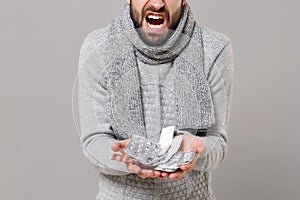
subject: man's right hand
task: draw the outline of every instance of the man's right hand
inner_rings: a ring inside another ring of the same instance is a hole
[[[123,149],[124,149],[126,145],[130,142],[130,139],[126,139],[126,140],[117,141],[113,143],[111,147],[114,152],[119,152],[122,154],[114,154],[112,158],[114,160],[125,162],[128,170],[129,172],[137,174],[140,178],[149,178],[147,177],[154,178],[164,178],[162,171],[154,170],[143,169],[141,168],[133,162],[132,161],[131,157],[124,153]]]

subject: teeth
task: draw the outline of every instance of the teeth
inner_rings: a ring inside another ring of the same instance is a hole
[[[162,26],[162,24],[158,25],[153,25],[149,23],[148,24],[150,28],[161,28]]]
[[[162,16],[154,15],[148,15],[148,18],[155,19],[163,19],[163,17]]]

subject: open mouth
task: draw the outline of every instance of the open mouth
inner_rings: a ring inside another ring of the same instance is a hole
[[[165,21],[164,17],[162,15],[158,15],[150,14],[146,17],[146,21],[149,27],[152,28],[162,28],[163,25]]]

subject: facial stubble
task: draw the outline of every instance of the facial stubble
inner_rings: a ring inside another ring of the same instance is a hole
[[[142,11],[142,17],[140,14],[132,5],[132,0],[130,0],[130,10],[131,18],[138,33],[141,39],[147,44],[156,46],[164,44],[167,40],[172,34],[176,28],[180,20],[181,14],[182,16],[183,5],[176,10],[173,14],[171,23],[169,23],[168,28],[169,29],[163,30],[164,33],[158,37],[158,35],[153,33],[149,33],[145,32],[142,27],[143,19],[145,18],[145,14],[148,10],[155,11],[152,8],[145,10]],[[165,6],[159,11],[165,13],[167,18],[167,22],[169,22],[170,17],[169,16],[169,12],[167,11]],[[154,38],[154,37],[158,39],[156,40],[151,40],[148,38]]]

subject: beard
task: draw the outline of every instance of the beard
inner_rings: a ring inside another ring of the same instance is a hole
[[[169,13],[165,6],[160,10],[160,13],[164,13],[166,16],[167,24],[167,28],[163,29],[161,34],[149,33],[142,27],[143,21],[145,18],[146,12],[149,11],[158,12],[152,7],[145,7],[144,11],[143,9],[142,11],[142,15],[132,6],[132,2],[130,0],[130,14],[135,27],[140,37],[145,43],[149,45],[158,46],[164,44],[172,34],[176,28],[182,14],[182,6],[177,9],[172,15],[171,19],[173,20],[171,22],[170,20]]]

